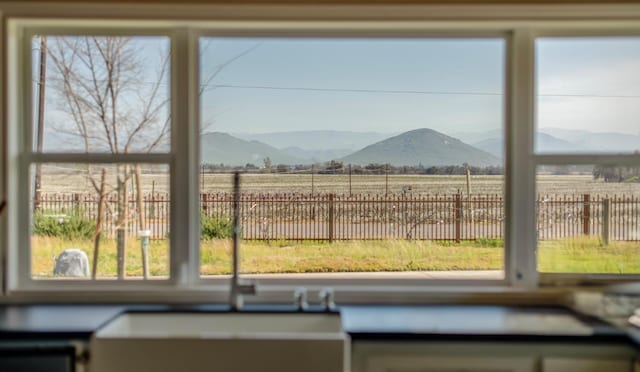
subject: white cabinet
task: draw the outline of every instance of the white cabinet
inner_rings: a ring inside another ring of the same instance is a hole
[[[565,372],[569,371],[590,372],[627,372],[632,371],[632,363],[630,359],[601,359],[585,357],[583,358],[556,358],[550,357],[542,359],[542,372]]]
[[[368,372],[537,372],[534,358],[518,357],[511,358],[505,357],[496,358],[488,357],[459,357],[409,356],[382,356],[369,358],[365,370]]]
[[[538,342],[427,342],[370,342],[357,341],[352,344],[352,372],[640,372],[632,367],[636,354],[634,349],[624,344],[581,344]]]

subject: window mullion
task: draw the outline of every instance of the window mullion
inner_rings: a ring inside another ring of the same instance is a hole
[[[56,163],[135,163],[164,164],[169,163],[173,157],[171,154],[154,153],[148,154],[132,154],[120,153],[114,154],[108,153],[100,154],[96,153],[92,154],[76,153],[35,153],[27,155],[27,160],[31,163],[43,163],[47,162]]]
[[[25,187],[29,182],[30,161],[23,155],[26,150],[32,149],[32,88],[31,79],[32,73],[31,52],[31,44],[32,34],[23,30],[14,30],[16,34],[15,46],[19,60],[15,66],[16,78],[11,87],[17,98],[15,102],[17,108],[13,123],[17,128],[12,139],[17,145],[11,153],[14,158],[12,163],[13,167],[18,166],[11,173],[10,179],[13,179],[12,192],[8,199],[15,201],[18,206],[30,206],[29,187]],[[18,247],[30,247],[29,237],[30,233],[30,227],[26,232],[18,228],[18,226],[30,226],[29,208],[18,208],[10,206],[7,211],[10,215],[9,219],[18,221],[17,225],[9,226],[9,233],[12,237],[7,247],[8,260],[9,264],[6,287],[9,292],[19,286],[26,286],[30,281],[30,249],[18,249]]]
[[[518,29],[513,32],[509,54],[507,111],[508,115],[507,152],[507,202],[506,209],[510,222],[507,226],[506,237],[506,263],[508,280],[515,286],[522,288],[536,288],[538,279],[536,257],[535,200],[535,165],[532,158],[534,135],[535,92],[534,81],[535,58],[534,47],[534,38],[529,29]]]
[[[190,239],[188,248],[189,258],[188,265],[189,269],[188,278],[192,284],[200,280],[200,215],[201,211],[200,202],[200,187],[199,182],[200,170],[200,67],[199,38],[192,29],[187,29],[184,36],[187,50],[185,54],[186,68],[185,72],[188,91],[185,106],[188,111],[188,146],[189,196],[189,209],[190,223],[188,227]]]
[[[171,271],[178,284],[185,285],[192,283],[198,276],[199,269],[198,265],[199,231],[198,215],[199,193],[197,178],[199,170],[198,161],[198,134],[197,103],[198,99],[197,72],[197,62],[198,58],[197,49],[197,39],[191,37],[188,30],[184,29],[176,32],[173,39],[172,68],[172,110],[174,149],[175,156],[173,165],[171,183],[173,199],[171,218],[172,228],[171,241]]]

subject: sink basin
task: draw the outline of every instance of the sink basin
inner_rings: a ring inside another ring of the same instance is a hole
[[[90,372],[197,371],[279,371],[343,372],[349,369],[349,338],[342,328],[340,316],[336,314],[309,314],[297,313],[285,314],[231,313],[130,313],[119,316],[94,334],[91,340]]]

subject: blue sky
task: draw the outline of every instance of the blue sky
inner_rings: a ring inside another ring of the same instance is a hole
[[[395,133],[426,127],[449,134],[500,130],[503,126],[503,99],[505,42],[500,39],[355,39],[208,38],[201,41],[201,74],[204,82],[216,69],[221,70],[207,85],[201,101],[203,126],[209,131],[260,133],[264,132],[323,129]],[[640,37],[540,39],[536,42],[538,87],[537,120],[540,128],[584,129],[596,132],[611,131],[640,134]],[[168,38],[132,38],[133,52],[139,57],[142,68],[139,78],[143,85],[131,93],[145,96],[155,80],[162,56],[170,44]],[[64,112],[63,102],[51,86],[47,91],[46,135],[60,135],[60,129],[70,125],[70,119]],[[34,38],[34,95],[36,91],[39,40]],[[132,110],[139,100],[132,99],[130,106],[120,106]],[[55,77],[49,69],[49,84],[55,84]],[[168,80],[163,86],[163,94],[168,94]]]
[[[208,87],[202,99],[203,122],[215,130],[241,132],[260,132],[317,129],[394,132],[424,127],[440,130],[456,127],[472,130],[499,129],[502,121],[503,62],[504,44],[502,40],[431,40],[303,39],[210,39],[204,42],[201,71],[204,79],[223,62],[255,46],[255,49],[224,67]],[[452,93],[480,93],[475,95]]]
[[[493,130],[503,128],[502,99],[505,44],[501,39],[457,39],[423,40],[413,39],[280,39],[212,38],[202,42],[201,69],[204,79],[222,63],[249,50],[246,54],[226,65],[210,83],[202,99],[202,120],[208,129],[231,132],[260,132],[323,129],[363,131],[397,132],[423,127],[427,127],[447,133]],[[640,98],[627,96],[640,96],[640,38],[574,39],[541,39],[537,43],[538,90],[539,94],[537,119],[540,127],[552,127],[633,133],[639,133]]]

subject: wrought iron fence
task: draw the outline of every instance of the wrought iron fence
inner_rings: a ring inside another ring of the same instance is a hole
[[[427,240],[452,240],[502,239],[504,232],[505,209],[503,195],[473,195],[469,197],[463,194],[435,195],[393,194],[356,194],[352,195],[295,193],[242,193],[240,204],[244,239],[263,240],[320,240],[325,241],[346,240],[404,239]],[[581,236],[598,236],[605,240],[640,241],[640,198],[633,196],[582,195],[538,195],[536,210],[539,240],[574,238]],[[168,193],[151,193],[144,196],[143,207],[145,226],[139,226],[137,203],[133,197],[128,202],[127,230],[133,235],[142,230],[150,230],[153,239],[166,239],[169,233],[170,199]],[[38,207],[41,214],[63,218],[74,213],[94,220],[98,212],[98,196],[91,194],[42,194]],[[232,193],[202,193],[200,197],[201,212],[205,215],[222,219],[232,218]],[[115,237],[118,219],[117,194],[107,195],[103,230],[107,237]]]

